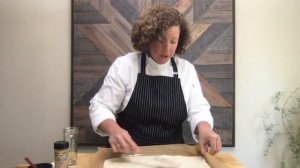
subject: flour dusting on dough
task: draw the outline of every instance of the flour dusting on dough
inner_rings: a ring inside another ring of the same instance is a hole
[[[119,167],[126,168],[210,168],[210,167],[206,162],[204,158],[197,156],[185,156],[157,155],[150,155],[152,156],[146,155],[122,155],[122,156],[118,158],[114,158],[105,160],[104,164],[104,168],[121,168]]]

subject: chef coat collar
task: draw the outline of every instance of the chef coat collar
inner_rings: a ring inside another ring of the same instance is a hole
[[[159,64],[155,62],[152,58],[153,57],[150,57],[147,53],[147,55],[146,59],[150,67],[154,69],[161,70],[168,68],[171,66],[172,66],[171,63],[171,59],[169,59],[166,63],[162,64]]]

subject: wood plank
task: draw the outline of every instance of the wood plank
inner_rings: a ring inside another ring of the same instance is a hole
[[[110,25],[98,25],[94,27],[97,29],[96,38],[97,36],[98,40],[102,40],[106,42],[105,43],[106,49],[111,51],[114,52],[114,56],[111,56],[112,59],[108,58],[113,61],[116,57],[124,55],[135,50],[133,49],[131,41],[130,36],[130,35],[122,33],[119,27],[117,27]],[[108,54],[107,57],[110,57]]]
[[[93,97],[95,93],[94,92],[91,96],[87,96],[87,94],[95,87],[93,86],[99,85],[100,81],[100,79],[95,78],[91,78],[87,79],[86,78],[82,79],[73,79],[73,89],[72,102],[75,106],[76,104],[75,109],[79,105],[87,104],[88,107],[89,103],[90,100],[92,96]],[[88,103],[84,103],[85,101],[83,100],[87,97],[88,97],[86,101]],[[73,116],[76,117],[76,115]],[[98,88],[97,90],[99,90]]]
[[[89,106],[91,98],[95,96],[95,95],[99,90],[103,83],[104,79],[104,77],[100,78],[95,80],[97,81],[93,81],[92,86],[91,84],[89,88],[84,88],[87,90],[84,94],[80,93],[76,93],[78,92],[83,89],[81,88],[76,90],[80,90],[74,93],[74,95],[76,94],[80,94],[78,98],[77,96],[77,99],[72,101],[73,105],[76,106]],[[85,85],[82,86],[80,82],[77,81],[82,79],[76,79],[75,82],[76,84],[79,83],[79,86],[74,87],[76,88],[81,87],[85,87]],[[88,81],[92,79],[88,79],[87,82],[90,82]],[[83,78],[82,80],[84,80]]]
[[[155,4],[156,3],[152,0],[127,0],[128,2],[129,3],[135,6],[138,11],[140,12],[146,9],[147,9]]]
[[[207,80],[200,75],[198,75],[201,85],[203,93],[206,99],[207,99],[211,106],[218,107],[231,107],[231,104],[218,93],[207,81]]]
[[[194,61],[198,59],[198,57],[202,55],[215,41],[221,35],[225,32],[230,25],[231,24],[225,23],[213,23],[215,24],[211,24],[207,30],[191,45],[184,55],[185,58],[191,62],[194,63]]]
[[[94,7],[108,22],[109,23],[111,22],[110,15],[111,17],[110,11],[111,7],[110,2],[110,0],[89,0],[92,2],[90,2]]]
[[[80,39],[75,37],[76,38],[76,42],[74,44],[74,55],[75,57],[81,55],[100,55],[101,51],[88,39],[84,38]]]
[[[234,125],[233,124],[233,112],[231,108],[224,108],[216,107],[212,107],[211,111],[214,119],[214,129],[222,138],[222,143],[225,144],[231,144],[233,139],[233,138],[232,134]]]
[[[184,15],[185,18],[190,25],[194,24],[193,23],[193,1],[191,0],[179,0],[174,4],[176,5],[174,5],[177,10]]]
[[[106,16],[103,16],[90,2],[83,0],[77,0],[75,1],[74,2],[74,23],[77,24],[84,24],[101,23],[108,23]]]
[[[199,65],[195,66],[196,69],[198,73],[200,73],[203,77],[207,79],[207,80],[212,78],[213,79],[232,79],[233,77],[233,69],[232,65],[223,65],[219,64],[221,65]]]
[[[106,65],[110,65],[109,59],[108,61],[105,57],[102,57],[98,55],[76,55],[78,56],[74,58],[74,60],[73,65],[76,66],[89,66]]]
[[[91,122],[89,117],[79,117],[75,118],[74,116],[73,121],[74,119],[74,123],[77,127],[84,128],[90,128],[91,126]]]
[[[184,14],[185,13],[190,10],[191,10],[193,3],[193,1],[191,0],[178,0],[174,5],[175,7],[179,12]]]
[[[87,78],[100,78],[106,75],[108,68],[109,70],[110,65],[103,65],[101,66],[97,65],[95,66],[87,65],[85,66],[74,66],[73,72],[74,74],[74,78],[82,78],[80,79]]]
[[[233,4],[232,0],[217,0],[219,1],[215,1],[210,7],[210,9],[221,11],[231,11],[233,10],[233,6],[232,2]]]
[[[119,53],[114,50],[107,50],[107,48],[111,46],[110,43],[105,40],[104,35],[103,35],[96,31],[98,30],[92,25],[75,25],[75,28],[79,30],[84,36],[92,42],[93,42],[94,46],[98,48],[101,53],[103,53],[106,58],[112,62],[119,56]]]
[[[202,57],[197,58],[194,62],[195,65],[222,65],[226,64],[231,65],[233,64],[233,55],[232,51],[206,51],[200,56]]]
[[[233,104],[234,100],[234,92],[220,92],[221,95],[229,102],[231,103],[229,104]]]
[[[219,108],[213,108],[211,109],[213,117],[214,117],[214,124],[216,129],[232,129],[233,127],[233,123],[229,121],[232,121],[232,110],[229,108],[221,108],[217,107]]]
[[[198,18],[197,23],[215,23],[219,22],[220,24],[220,22],[231,23],[232,21],[232,11],[222,11],[208,10],[207,12],[200,17]]]
[[[123,1],[117,0],[111,0],[111,3],[114,9],[115,10],[119,12],[122,17],[122,18],[126,19],[129,23],[133,24],[134,21],[138,14],[138,9],[135,8],[135,5],[133,5],[126,0],[121,0]]]
[[[233,37],[231,36],[223,36],[223,35],[218,38],[217,38],[213,44],[209,46],[208,51],[232,51],[233,45]]]
[[[229,78],[225,79],[219,79],[213,78],[215,79],[207,79],[208,83],[213,87],[215,88],[217,92],[233,92],[233,80]]]
[[[194,18],[194,23],[210,23],[225,22],[232,23],[232,17],[233,13],[232,8],[232,0],[216,0],[212,1],[206,0],[194,0],[194,12],[193,10]]]
[[[74,111],[73,116],[73,117],[78,118],[90,117],[89,116],[89,106],[73,106]]]
[[[121,52],[120,49],[115,48],[117,49],[111,48],[114,46],[111,42],[111,41],[107,35],[103,34],[103,32],[97,30],[100,29],[106,29],[112,27],[109,25],[102,25],[97,28],[93,25],[77,25],[76,27],[90,40],[91,40],[98,49],[103,53],[106,58],[112,62],[119,56],[122,54],[122,50]]]
[[[215,1],[216,0],[193,0],[193,22],[196,23],[204,23],[200,21],[202,16]],[[209,23],[208,21],[207,23]]]
[[[190,28],[191,36],[191,42],[187,47],[187,48],[191,48],[190,47],[204,32],[209,28],[210,24],[193,24],[188,28]]]

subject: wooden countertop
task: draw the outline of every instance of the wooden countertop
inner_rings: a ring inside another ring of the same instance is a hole
[[[183,144],[176,144],[174,145],[164,145],[146,146],[140,147],[141,151],[141,154],[152,155],[161,155],[163,154],[168,155],[172,155],[195,156],[199,156],[199,151],[196,146],[189,145]],[[105,160],[110,158],[119,157],[121,153],[113,153],[110,148],[101,148],[99,147],[97,152],[95,153],[78,153],[78,157],[77,164],[76,168],[103,168],[103,164]],[[242,164],[231,155],[229,153],[223,152],[219,152],[218,154],[214,155],[206,155],[205,158],[207,162],[211,167],[212,168],[246,168]]]

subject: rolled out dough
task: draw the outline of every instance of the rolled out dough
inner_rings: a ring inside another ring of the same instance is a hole
[[[206,163],[205,159],[199,156],[183,156],[175,155],[177,156],[165,155],[122,155],[121,157],[108,159],[104,161],[104,168],[210,168],[210,166]]]

